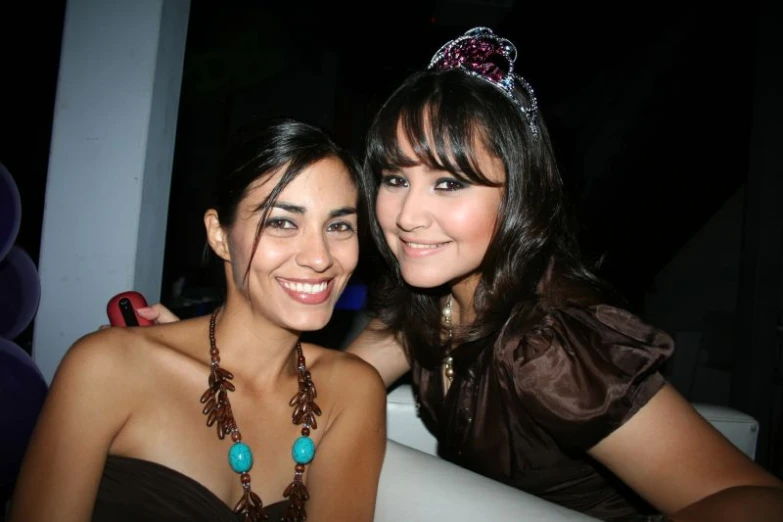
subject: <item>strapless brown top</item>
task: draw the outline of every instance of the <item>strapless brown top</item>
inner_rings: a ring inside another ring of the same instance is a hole
[[[93,522],[236,522],[240,519],[225,503],[199,482],[179,472],[160,464],[140,459],[108,455],[97,496],[92,519]],[[284,513],[285,501],[265,506],[270,521],[279,521]]]

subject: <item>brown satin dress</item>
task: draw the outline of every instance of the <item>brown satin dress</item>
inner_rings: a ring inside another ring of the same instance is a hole
[[[107,459],[95,504],[92,522],[237,522],[241,519],[233,513],[232,509],[199,482],[179,472],[160,464],[140,459],[110,455]],[[281,501],[265,507],[270,522],[282,520],[286,503]]]
[[[440,368],[427,369],[414,362],[412,377],[422,420],[437,437],[441,456],[461,466],[524,491],[602,520],[616,521],[655,520],[655,511],[585,452],[634,415],[664,384],[659,367],[672,354],[673,342],[669,335],[644,323],[629,312],[606,305],[584,307],[573,305],[550,311],[526,335],[482,352],[460,367],[445,398]]]

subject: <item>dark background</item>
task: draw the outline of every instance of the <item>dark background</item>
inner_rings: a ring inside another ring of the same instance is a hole
[[[547,2],[384,1],[353,7],[303,1],[282,7],[244,3],[243,7],[195,0],[191,8],[170,207],[163,299],[171,298],[171,284],[182,275],[192,287],[201,283],[202,214],[206,182],[226,135],[246,117],[281,115],[297,117],[323,125],[360,155],[363,134],[377,106],[409,72],[424,65],[441,44],[473,26],[485,24],[516,43],[519,51],[517,70],[533,84],[557,148],[564,177],[580,202],[587,253],[605,255],[604,274],[624,292],[637,312],[643,312],[642,298],[656,273],[745,180],[747,176],[755,4],[751,2],[721,10],[662,3],[600,6]],[[44,8],[5,4],[0,12],[3,50],[0,157],[18,183],[23,198],[24,216],[18,242],[36,260],[38,256],[44,193],[64,2],[59,0]]]

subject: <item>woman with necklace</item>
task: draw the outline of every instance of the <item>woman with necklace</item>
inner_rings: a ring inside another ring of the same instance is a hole
[[[362,203],[357,163],[320,130],[298,122],[282,121],[236,140],[216,184],[214,202],[204,217],[208,245],[225,271],[226,300],[212,315],[149,328],[107,328],[80,339],[62,360],[28,449],[11,505],[10,522],[83,521],[143,522],[156,520],[219,521],[372,520],[385,442],[385,389],[377,371],[356,356],[299,342],[300,333],[325,327],[358,261],[358,221]]]

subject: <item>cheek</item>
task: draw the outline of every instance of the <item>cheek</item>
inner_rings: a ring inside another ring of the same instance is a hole
[[[271,268],[277,265],[281,262],[289,258],[294,253],[292,248],[296,242],[262,237],[253,256],[253,260],[252,265],[260,270],[267,268]]]
[[[355,238],[350,240],[335,242],[331,248],[331,253],[333,257],[339,260],[340,264],[346,272],[352,272],[358,264],[359,252],[359,246],[358,239]]]
[[[233,233],[229,236],[228,243],[228,247],[231,260],[231,264],[235,272],[245,269],[249,260],[249,254],[252,247],[252,238],[249,242],[243,235]]]
[[[381,192],[376,199],[376,215],[381,226],[385,230],[396,227],[396,221],[398,212],[395,199],[392,195]]]
[[[455,235],[463,237],[467,241],[483,243],[488,243],[494,232],[496,226],[497,216],[497,208],[490,204],[465,204],[451,209],[448,214],[448,225]]]
[[[236,244],[236,255],[232,255],[232,265],[234,270],[240,277],[244,277],[245,273],[249,268],[250,272],[258,274],[272,269],[279,265],[291,255],[291,245],[287,242],[283,241],[267,236],[262,235],[257,245],[254,254],[253,248],[255,240],[254,236],[243,238],[241,244]]]

